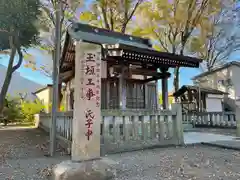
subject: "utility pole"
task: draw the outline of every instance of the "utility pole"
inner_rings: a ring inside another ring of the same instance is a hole
[[[62,15],[62,4],[61,0],[57,0],[57,3],[55,15],[56,18],[55,23],[55,47],[53,65],[53,71],[52,78],[53,82],[52,101],[52,120],[50,132],[50,156],[54,156],[56,149],[56,124],[58,108],[58,101],[59,87],[58,89],[59,81],[59,67],[60,63],[59,63],[61,55],[61,23],[60,23]]]
[[[199,83],[198,86],[198,93],[200,94],[198,94],[199,108],[199,112],[201,112],[201,88]]]

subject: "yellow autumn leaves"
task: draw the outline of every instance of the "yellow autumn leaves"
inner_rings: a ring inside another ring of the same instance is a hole
[[[148,1],[143,3],[138,10],[137,17],[137,24],[141,24],[132,32],[136,35],[146,36],[158,41],[159,49],[166,51],[172,52],[173,48],[171,47],[175,46],[176,50],[180,48],[182,40],[187,41],[193,36],[193,32],[198,34],[202,31],[205,33],[211,31],[212,25],[211,18],[213,17],[221,11],[221,0],[171,0],[167,1],[157,0],[152,1]],[[199,44],[198,39],[194,38],[192,43],[195,48],[195,43]],[[194,51],[194,47],[190,50]]]

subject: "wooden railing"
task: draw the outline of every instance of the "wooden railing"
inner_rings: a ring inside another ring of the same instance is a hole
[[[183,113],[183,124],[192,124],[194,128],[195,127],[213,127],[232,128],[236,128],[236,123],[235,112],[197,112],[195,113]]]
[[[158,146],[171,145],[178,145],[183,144],[182,113],[181,107],[179,104],[175,104],[171,110],[128,110],[124,111],[116,110],[102,110],[101,135],[101,150],[102,154],[117,152],[121,152],[134,150],[141,149]],[[59,135],[67,140],[72,141],[72,118],[73,120],[72,112],[68,112],[66,113],[59,113],[57,121],[57,131],[58,135]],[[51,122],[51,118],[49,114],[42,114],[39,116],[40,122],[40,127],[49,128],[51,127],[50,122]]]

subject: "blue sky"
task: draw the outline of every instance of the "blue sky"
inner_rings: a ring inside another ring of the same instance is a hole
[[[51,79],[42,74],[40,71],[33,71],[32,69],[24,67],[24,62],[21,67],[17,70],[21,75],[22,76],[30,80],[38,83],[43,85],[51,83]],[[37,62],[41,62],[48,61],[49,59],[49,57],[39,51],[34,49],[31,49],[27,52],[30,54],[35,58]],[[4,55],[0,55],[0,64],[7,66],[8,65],[9,57],[10,56]],[[16,59],[17,61],[17,56]]]

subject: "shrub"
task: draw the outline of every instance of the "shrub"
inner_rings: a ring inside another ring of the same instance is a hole
[[[9,96],[8,95],[5,99],[3,112],[3,116],[4,118],[0,120],[4,120],[4,124],[6,125],[10,122],[14,123],[20,121],[22,116],[21,117],[21,112],[18,100],[16,98],[12,98]]]
[[[39,113],[44,110],[44,106],[39,100],[31,101],[24,100],[23,98],[13,98],[9,96],[6,97],[5,102],[4,112],[3,114],[5,118],[4,124],[6,125],[11,122],[14,123],[18,122],[22,123],[25,122],[30,123],[34,123],[34,115]]]
[[[44,105],[40,102],[42,101],[36,100],[32,102],[30,101],[21,101],[21,113],[25,122],[34,122],[34,115],[39,113],[44,110]]]

